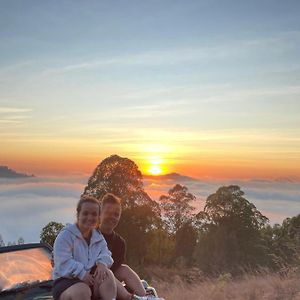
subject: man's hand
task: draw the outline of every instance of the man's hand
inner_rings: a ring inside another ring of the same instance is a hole
[[[108,269],[104,264],[100,263],[98,263],[97,266],[96,270],[94,274],[95,281],[99,283],[99,285],[105,280],[108,275]]]
[[[87,272],[82,280],[88,285],[91,286],[95,285],[94,284],[95,280],[93,276],[92,274],[91,276],[91,274]]]

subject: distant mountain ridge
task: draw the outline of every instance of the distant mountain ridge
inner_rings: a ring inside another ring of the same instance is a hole
[[[175,173],[170,173],[162,175],[157,175],[143,174],[143,179],[147,180],[171,180],[181,182],[189,181],[204,182],[208,182],[211,180],[215,180],[217,183],[218,179],[219,178],[208,178],[201,179],[203,178],[197,178],[184,175],[177,173],[173,172]],[[224,185],[233,184],[242,184],[242,182],[264,183],[289,183],[291,184],[300,182],[300,178],[294,177],[296,178],[288,177],[279,177],[277,178],[260,178],[240,179],[236,178],[224,180],[226,181],[222,184]]]
[[[32,174],[33,175],[28,175],[23,173],[19,173],[14,170],[13,170],[6,166],[0,166],[0,178],[19,178],[36,177]]]
[[[177,180],[186,181],[197,180],[195,178],[179,174],[180,173],[168,173],[170,174],[158,175],[151,175],[143,174],[143,178],[146,179],[163,180]]]

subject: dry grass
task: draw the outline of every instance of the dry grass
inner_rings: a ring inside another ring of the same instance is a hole
[[[278,275],[271,274],[267,275],[248,276],[244,276],[240,279],[231,279],[226,277],[226,276],[218,280],[204,280],[197,283],[190,284],[186,283],[178,276],[175,281],[176,282],[170,283],[155,280],[151,283],[157,288],[159,295],[167,300],[235,300],[300,300],[300,278],[295,275],[283,278]]]

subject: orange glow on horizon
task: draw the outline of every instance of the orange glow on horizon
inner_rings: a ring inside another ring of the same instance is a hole
[[[43,175],[62,175],[83,174],[90,176],[99,163],[104,159],[113,154],[117,154],[122,157],[126,157],[134,161],[138,166],[142,174],[161,175],[175,172],[184,175],[192,177],[201,178],[207,177],[212,178],[238,178],[242,179],[261,178],[274,178],[285,177],[300,178],[300,162],[297,158],[296,154],[285,152],[276,152],[250,151],[251,149],[245,149],[224,147],[211,149],[207,147],[199,148],[196,154],[194,149],[187,148],[159,146],[145,147],[140,146],[138,150],[131,149],[126,149],[122,151],[107,149],[104,151],[100,151],[90,146],[77,145],[78,149],[71,150],[71,145],[43,145],[33,146],[25,145],[21,148],[16,146],[13,148],[8,147],[2,149],[0,165],[5,165],[17,171],[38,176]],[[287,159],[287,155],[293,157],[293,159]]]
[[[241,161],[235,160],[208,160],[204,161],[199,159],[173,160],[165,160],[160,164],[154,164],[147,159],[131,157],[128,155],[120,155],[123,157],[127,157],[136,163],[142,174],[157,175],[161,175],[174,172],[191,177],[201,178],[205,177],[216,178],[238,178],[242,179],[253,178],[267,178],[290,177],[300,178],[299,169],[299,163],[292,164],[285,161],[277,161],[276,164],[272,161],[258,160],[254,163],[250,160]],[[110,155],[102,155],[98,157],[77,157],[73,156],[65,157],[46,157],[38,156],[34,158],[24,155],[17,157],[8,157],[0,162],[0,165],[5,165],[19,172],[23,172],[29,174],[33,174],[37,176],[46,174],[57,175],[82,174],[91,175],[93,171],[102,160]]]

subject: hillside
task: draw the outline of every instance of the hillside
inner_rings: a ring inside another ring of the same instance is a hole
[[[29,175],[22,173],[18,173],[17,171],[13,170],[6,166],[0,166],[0,178],[19,178],[36,177],[33,175]]]

